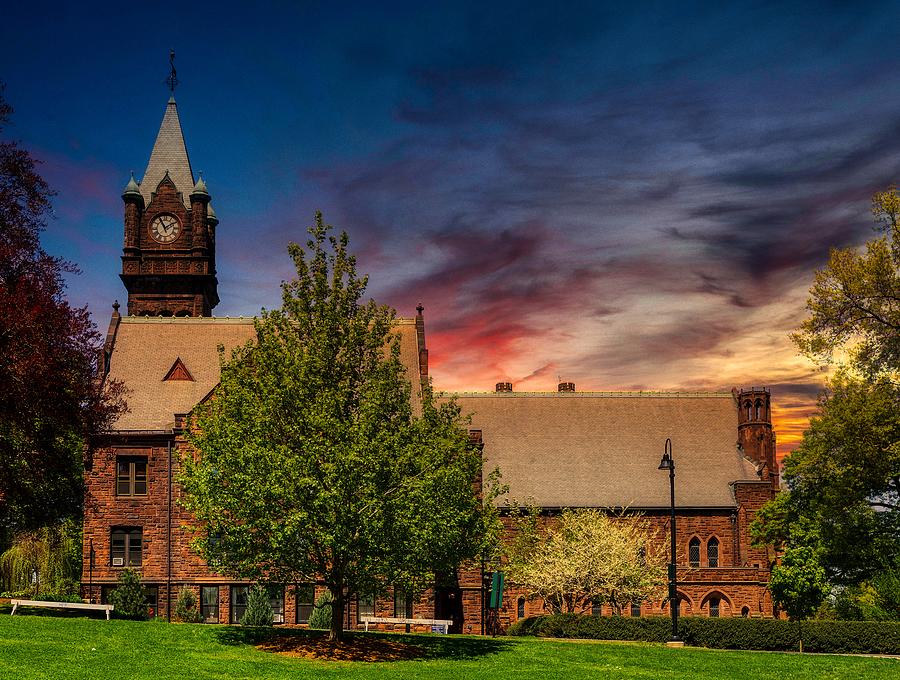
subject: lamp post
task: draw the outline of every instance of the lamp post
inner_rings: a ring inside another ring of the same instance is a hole
[[[672,637],[670,643],[680,646],[681,642],[678,636],[678,606],[676,560],[676,525],[675,502],[675,465],[673,460],[671,439],[667,438],[665,444],[664,453],[658,469],[669,471],[670,489],[670,527],[671,543],[670,562],[668,570],[669,582],[669,601],[672,623]]]

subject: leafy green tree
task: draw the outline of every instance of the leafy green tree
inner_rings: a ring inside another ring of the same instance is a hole
[[[895,565],[900,549],[900,410],[900,388],[885,377],[862,379],[840,369],[832,378],[800,446],[784,459],[784,479],[789,490],[781,493],[761,510],[751,528],[757,543],[772,543],[778,548],[805,545],[817,551],[831,581],[839,585],[855,584]]]
[[[894,568],[879,573],[858,585],[849,586],[841,590],[836,599],[835,609],[840,618],[856,620],[900,621],[900,569]]]
[[[328,630],[331,625],[333,598],[330,592],[328,591],[322,593],[316,601],[309,618],[308,625],[310,629],[321,629]]]
[[[863,251],[855,248],[833,249],[827,266],[816,274],[807,304],[809,315],[793,338],[802,352],[815,360],[830,363],[837,353],[846,357],[867,375],[895,375],[900,367],[900,193],[894,187],[873,196],[872,211],[878,228],[884,235],[868,242]]]
[[[184,623],[199,623],[202,619],[199,609],[197,599],[192,589],[188,587],[183,587],[179,592],[177,597],[175,609],[175,617],[176,621]]]
[[[222,350],[221,381],[213,396],[194,410],[188,437],[195,451],[184,454],[181,479],[186,495],[185,504],[198,520],[199,535],[194,545],[210,563],[230,574],[263,582],[288,583],[322,579],[334,597],[329,637],[340,640],[345,599],[350,594],[383,591],[387,583],[423,587],[438,573],[450,573],[461,561],[479,556],[497,535],[497,517],[492,500],[499,489],[489,475],[484,504],[475,487],[482,477],[481,453],[470,442],[457,403],[433,397],[429,384],[411,384],[402,364],[394,310],[363,299],[368,277],[358,277],[346,233],[334,237],[318,212],[305,248],[293,243],[288,248],[298,274],[282,286],[282,309],[263,312],[256,322],[256,340],[226,356]]]
[[[272,626],[274,617],[268,593],[262,586],[255,585],[250,588],[248,593],[247,606],[245,612],[240,621],[242,626],[263,627]]]
[[[117,587],[110,593],[109,600],[114,607],[114,613],[118,616],[123,618],[143,620],[148,618],[149,610],[146,600],[146,593],[141,581],[139,573],[131,569],[125,569],[119,574]]]
[[[553,613],[580,611],[590,602],[608,603],[619,615],[626,604],[656,598],[666,580],[665,553],[654,549],[653,531],[648,521],[640,516],[624,514],[614,517],[603,511],[583,509],[566,511],[546,525],[542,525],[536,512],[532,509],[517,517],[517,534],[508,551],[507,573],[509,581],[525,589],[528,598],[541,598]]]
[[[806,546],[787,549],[781,562],[772,569],[769,586],[774,602],[785,610],[790,618],[798,622],[800,645],[800,652],[803,652],[802,631],[802,620],[809,617],[819,608],[829,591],[825,571],[813,549]]]

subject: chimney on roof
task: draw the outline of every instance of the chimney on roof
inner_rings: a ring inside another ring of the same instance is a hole
[[[495,391],[499,393],[502,392],[513,392],[513,386],[511,382],[498,382],[495,386]]]
[[[560,382],[558,385],[558,392],[574,392],[576,391],[574,382]]]

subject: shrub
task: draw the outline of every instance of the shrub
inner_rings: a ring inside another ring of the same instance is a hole
[[[679,634],[686,644],[711,648],[786,651],[798,649],[799,631],[797,622],[769,619],[684,617],[679,620]],[[526,618],[509,627],[508,634],[547,637],[664,642],[671,638],[671,620],[667,617],[598,617],[575,614],[562,614]],[[879,622],[812,620],[803,623],[804,649],[811,652],[900,654],[900,623]]]
[[[308,624],[310,629],[320,629],[329,630],[331,626],[332,607],[333,597],[330,591],[325,590],[316,601],[312,611],[310,615]]]
[[[243,616],[240,621],[242,626],[259,627],[273,626],[273,613],[268,593],[263,587],[256,585],[251,587],[248,594],[247,607]]]
[[[201,615],[197,603],[197,599],[192,590],[187,587],[183,587],[179,592],[175,609],[175,620],[179,622],[190,623],[199,623],[201,620]]]
[[[79,595],[68,592],[48,592],[29,598],[37,601],[54,602],[77,603],[83,602],[83,599]]]
[[[144,590],[141,584],[140,575],[131,569],[124,569],[118,577],[118,585],[109,596],[110,604],[114,605],[114,613],[117,617],[142,620],[147,618],[149,613]]]

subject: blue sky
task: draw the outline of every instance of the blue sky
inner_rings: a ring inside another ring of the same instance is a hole
[[[188,3],[170,6],[30,3],[7,7],[0,28],[0,77],[16,113],[7,135],[20,140],[43,162],[42,171],[58,193],[44,242],[48,250],[77,262],[84,272],[69,283],[74,302],[89,305],[103,328],[112,301],[126,297],[118,277],[122,235],[121,193],[131,170],[143,173],[165,106],[169,48],[177,50],[179,111],[193,168],[204,172],[219,219],[220,315],[248,315],[279,302],[278,282],[291,274],[285,243],[301,239],[315,209],[349,234],[374,296],[409,316],[418,301],[424,303],[434,375],[439,388],[484,389],[509,378],[521,389],[554,389],[558,377],[576,382],[580,389],[714,389],[765,384],[772,386],[782,450],[796,440],[823,377],[791,347],[786,334],[800,322],[813,271],[825,263],[829,248],[857,244],[873,235],[868,199],[900,176],[899,6],[895,3],[464,3]]]

